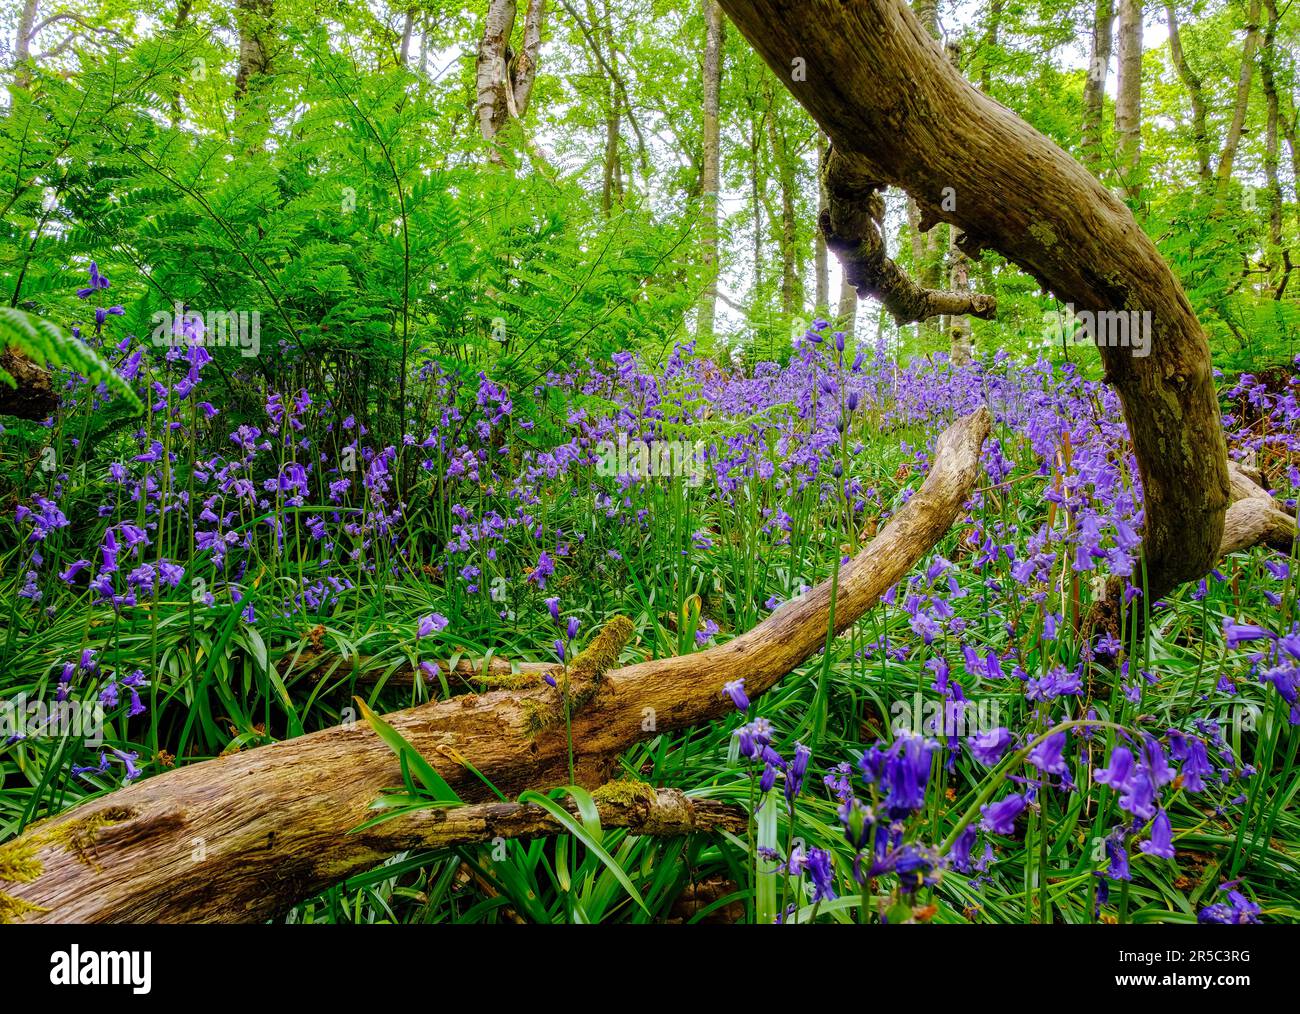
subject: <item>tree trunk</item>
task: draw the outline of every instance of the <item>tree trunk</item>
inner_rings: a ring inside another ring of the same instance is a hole
[[[1188,92],[1192,108],[1192,138],[1198,166],[1198,177],[1203,181],[1207,181],[1212,177],[1210,140],[1206,122],[1207,106],[1201,79],[1193,71],[1186,59],[1181,42],[1181,35],[1174,0],[1166,0],[1165,6],[1168,20],[1171,59],[1179,78]]]
[[[921,213],[913,200],[909,195],[907,212],[908,220],[914,231],[913,250],[915,256],[919,253],[916,269],[921,286],[932,289],[937,287],[943,274],[943,259],[939,236],[934,230],[933,225],[923,225]],[[932,38],[939,40],[941,36],[938,20],[937,0],[912,0],[912,9],[921,25]],[[917,332],[919,347],[928,352],[938,346],[942,339],[942,326],[937,326],[928,316],[917,320]]]
[[[1280,106],[1275,74],[1276,58],[1276,35],[1279,18],[1275,0],[1264,0],[1268,17],[1260,58],[1261,85],[1266,99],[1266,129],[1264,159],[1269,221],[1269,248],[1267,254],[1270,268],[1277,272],[1272,281],[1275,299],[1280,300],[1285,292],[1290,273],[1290,251],[1283,247],[1282,225],[1283,195],[1279,174],[1280,140],[1279,136]]]
[[[606,138],[604,150],[602,194],[602,211],[605,217],[609,217],[618,201],[621,176],[620,153],[621,127],[617,99],[611,86],[607,94],[606,131]]]
[[[1295,209],[1297,214],[1297,228],[1300,228],[1300,135],[1300,114],[1294,105],[1290,105],[1289,112],[1281,117],[1281,129],[1289,151],[1292,170],[1292,179],[1296,181],[1297,195],[1297,200]]]
[[[481,133],[484,140],[492,145],[509,117],[508,100],[513,102],[513,95],[508,82],[508,51],[516,15],[516,0],[490,0],[477,52],[476,67],[477,114]]]
[[[413,32],[415,12],[413,6],[405,12],[399,51],[399,65],[405,68],[409,67],[410,46]]]
[[[918,201],[923,213],[961,227],[964,252],[995,248],[1078,311],[1149,311],[1149,356],[1117,344],[1100,347],[1107,380],[1117,388],[1133,440],[1145,497],[1144,558],[1151,601],[1206,572],[1217,558],[1228,500],[1226,449],[1206,338],[1178,282],[1128,210],[1084,168],[1014,114],[967,84],[901,0],[864,0],[851,4],[781,0],[720,0],[734,23],[775,70],[786,67],[797,54],[808,58],[807,79],[788,85],[832,140],[832,159],[838,152],[860,181],[904,187]],[[958,199],[945,208],[948,187]]]
[[[1291,101],[1290,93],[1286,93],[1286,102],[1284,108],[1279,110],[1280,132],[1286,142],[1290,155],[1292,178],[1300,188],[1300,141],[1297,137],[1297,132],[1300,127],[1300,117]],[[1285,285],[1293,268],[1288,252],[1284,250],[1283,275],[1276,292],[1276,298],[1281,298],[1285,291]],[[1300,231],[1300,194],[1293,208],[1296,214],[1296,228]]]
[[[814,262],[815,278],[815,312],[820,315],[829,313],[829,261],[824,233],[816,229]],[[818,131],[817,140],[819,173],[818,200],[818,221],[828,208],[828,199],[825,187],[821,182],[821,168],[825,163],[828,153],[828,144],[824,134]]]
[[[697,337],[706,341],[713,336],[718,289],[718,199],[720,187],[720,93],[725,20],[721,9],[714,0],[704,0],[706,31],[703,76],[701,195],[702,228],[701,235],[701,258],[706,282],[699,303]]]
[[[856,323],[858,296],[848,278],[847,268],[841,268],[841,285],[837,317],[838,327],[847,334],[852,335],[856,333]]]
[[[1141,199],[1141,86],[1143,43],[1143,10],[1141,0],[1118,0],[1118,68],[1115,118],[1117,141],[1117,161],[1122,191],[1131,205],[1136,205]]]
[[[1095,0],[1092,44],[1088,70],[1083,93],[1082,154],[1084,163],[1098,178],[1103,174],[1105,166],[1103,135],[1105,90],[1112,48],[1112,29],[1114,18],[1114,0]]]
[[[951,362],[960,367],[968,366],[972,360],[972,327],[967,315],[959,313],[948,316],[949,353]],[[947,259],[949,267],[949,290],[959,295],[969,294],[968,260],[960,248],[960,231],[955,226],[949,228],[949,246]],[[954,67],[960,68],[960,45],[951,41],[946,47],[947,57]]]
[[[31,56],[31,45],[33,32],[39,8],[39,0],[23,0],[18,19],[15,41],[13,70],[15,77],[15,82],[18,87],[26,87],[29,80],[27,64]]]
[[[998,45],[999,37],[999,31],[1004,9],[1005,0],[990,0],[989,20],[983,42],[981,47],[991,49]],[[980,63],[980,88],[986,93],[990,92],[991,84],[990,61],[986,54]]]
[[[186,27],[192,10],[192,0],[180,0],[173,24],[173,30],[179,32]],[[182,111],[179,86],[171,95],[170,106],[170,123],[172,128],[176,129],[182,119]]]
[[[271,63],[267,45],[274,18],[274,0],[235,0],[235,18],[239,36],[238,53],[238,63],[235,86],[236,98],[245,96],[252,82],[271,71]]]
[[[777,236],[782,265],[781,299],[783,315],[788,319],[802,308],[803,298],[801,281],[797,267],[797,218],[794,202],[794,174],[790,161],[784,128],[780,123],[779,106],[781,97],[773,95],[767,120],[768,138],[779,188],[781,203],[780,227]]]
[[[1251,0],[1247,16],[1246,36],[1243,41],[1242,58],[1233,114],[1220,156],[1216,174],[1216,187],[1219,204],[1223,201],[1232,172],[1240,142],[1248,109],[1255,54],[1259,33],[1260,0]]]
[[[543,685],[523,691],[499,691],[431,703],[387,716],[387,721],[432,765],[469,807],[423,811],[353,834],[375,812],[370,806],[385,789],[402,784],[402,765],[364,721],[175,769],[56,815],[0,848],[0,870],[24,869],[23,882],[3,884],[0,912],[27,921],[259,921],[402,850],[480,839],[496,805],[480,774],[504,794],[568,783],[569,742],[560,690]],[[837,589],[827,580],[738,638],[702,652],[609,669],[633,629],[629,620],[616,618],[569,667],[575,779],[585,787],[605,782],[620,752],[637,741],[719,718],[733,710],[722,685],[741,677],[752,700],[825,646],[833,594],[835,632],[854,625],[952,526],[981,473],[980,452],[992,420],[982,409],[950,426],[937,440],[932,470],[920,488],[871,542],[840,570]]]
[[[760,161],[763,114],[757,109],[757,102],[751,109],[750,135],[749,139],[750,195],[753,223],[752,252],[753,259],[755,306],[761,297],[764,282],[763,233],[764,228],[760,176]]]
[[[949,319],[950,347],[950,358],[955,365],[962,366],[969,365],[972,360],[972,328],[968,317],[963,314],[954,314]],[[950,249],[950,290],[958,294],[969,293],[968,260],[959,247],[960,233],[954,228],[951,233],[952,241]]]
[[[521,119],[527,113],[537,73],[546,12],[546,0],[530,0],[526,11],[522,47],[511,68],[511,84],[513,92],[513,115]]]
[[[995,315],[996,303],[992,296],[927,289],[910,279],[887,255],[881,229],[885,216],[884,202],[878,184],[860,163],[832,148],[822,176],[828,195],[828,209],[819,222],[830,248],[836,252],[845,268],[848,279],[859,295],[879,298],[898,324],[921,322],[944,315],[971,314],[988,319]]]

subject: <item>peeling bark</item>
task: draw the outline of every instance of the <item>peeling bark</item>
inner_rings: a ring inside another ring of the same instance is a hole
[[[522,118],[527,111],[537,71],[546,11],[545,0],[529,0],[525,13],[521,50],[516,55],[509,46],[516,22],[517,0],[490,0],[477,50],[475,79],[476,95],[476,112],[481,135],[486,142],[493,144],[508,122]]]
[[[476,60],[477,115],[481,133],[485,141],[492,143],[508,118],[507,95],[513,102],[513,96],[508,83],[507,53],[516,15],[516,0],[491,0],[485,19],[483,32],[479,42]]]
[[[451,808],[433,808],[402,815],[349,836],[343,855],[321,856],[317,869],[338,881],[401,852],[434,850],[485,843],[499,838],[531,840],[567,833],[566,827],[539,805],[498,801]],[[624,828],[636,835],[669,836],[726,831],[740,835],[749,824],[744,808],[708,799],[694,799],[677,789],[656,789],[643,782],[613,782],[596,791],[594,799],[603,829]],[[65,904],[42,914],[39,909],[50,905],[25,899],[16,907],[28,912],[27,921],[37,921],[42,915],[56,915],[59,922],[94,922],[101,913],[116,922],[130,921],[239,923],[272,916],[286,901],[262,908],[240,908],[227,903],[220,884],[204,885],[200,869],[208,860],[204,842],[197,837],[191,840],[191,870],[175,879],[176,898],[162,901],[171,888],[163,881],[155,885],[151,900],[131,898],[130,907],[103,914],[102,905],[78,909]],[[179,802],[176,811],[144,823],[130,806],[97,811],[101,819],[90,818],[84,830],[43,840],[39,831],[0,848],[0,861],[6,854],[42,863],[43,855],[76,852],[83,869],[92,869],[109,855],[148,847],[150,836],[178,828],[191,819]],[[276,830],[266,830],[266,850],[278,847]],[[237,873],[214,856],[211,860],[222,873]],[[283,884],[264,884],[274,896],[289,898],[278,890]],[[575,803],[565,805],[571,815],[580,819]]]
[[[545,0],[529,0],[525,16],[525,25],[521,49],[511,69],[514,110],[514,116],[523,117],[527,112],[536,78],[546,10]]]

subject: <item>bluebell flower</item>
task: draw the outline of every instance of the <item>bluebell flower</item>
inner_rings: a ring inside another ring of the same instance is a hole
[[[801,791],[811,755],[810,748],[800,743],[796,743],[792,759],[787,769],[784,789],[787,802],[792,803]]]
[[[1108,786],[1118,791],[1126,786],[1134,768],[1134,759],[1130,750],[1121,746],[1116,746],[1112,752],[1109,765],[1106,769],[1099,768],[1094,770],[1093,774],[1094,780],[1100,784]]]
[[[833,871],[830,853],[825,850],[815,847],[808,850],[806,861],[806,868],[814,888],[813,902],[836,899],[836,894],[833,887]]]
[[[923,807],[925,802],[925,792],[931,768],[931,757],[937,745],[919,736],[905,734],[901,736],[887,749],[883,751],[883,765],[879,769],[879,780],[885,795],[884,806],[890,819],[902,818]],[[882,752],[878,744],[873,751]],[[868,760],[864,754],[864,766]]]
[[[954,840],[949,852],[949,860],[952,866],[959,871],[965,873],[972,872],[970,854],[978,834],[978,827],[973,823],[965,826]]]
[[[1154,815],[1156,808],[1156,790],[1147,769],[1139,767],[1130,778],[1120,796],[1119,807],[1140,820],[1146,821]]]
[[[1108,874],[1112,879],[1129,881],[1131,877],[1128,860],[1128,854],[1121,840],[1112,835],[1106,839],[1106,853],[1109,859]]]
[[[446,628],[449,622],[447,618],[438,613],[434,613],[420,618],[417,629],[417,639],[432,635]]]
[[[1171,859],[1175,858],[1175,851],[1172,840],[1172,832],[1170,820],[1165,810],[1159,809],[1152,825],[1150,840],[1140,843],[1139,848],[1143,853],[1160,858]]]
[[[1260,907],[1233,888],[1236,882],[1222,885],[1220,891],[1226,892],[1226,901],[1216,903],[1202,909],[1198,914],[1198,922],[1209,924],[1258,924],[1259,920]]]
[[[988,732],[979,734],[971,738],[966,742],[971,755],[980,763],[990,767],[998,763],[1010,744],[1012,739],[1010,731],[1004,727],[998,727]]]
[[[1049,736],[1030,749],[1026,758],[1030,764],[1047,774],[1068,774],[1068,766],[1064,759],[1063,754],[1067,741],[1067,735],[1064,730]]]
[[[1209,760],[1205,742],[1198,737],[1177,735],[1171,731],[1171,753],[1181,764],[1182,787],[1187,791],[1199,793],[1205,790],[1205,776],[1213,777],[1215,770]]]
[[[1225,640],[1229,648],[1235,648],[1243,643],[1263,639],[1270,639],[1275,636],[1266,629],[1258,625],[1237,623],[1230,618],[1224,618],[1223,625]]]
[[[991,833],[1009,835],[1014,833],[1015,820],[1025,808],[1027,804],[1023,794],[1013,794],[996,803],[988,804],[981,807],[982,827]]]
[[[875,815],[855,797],[850,797],[838,809],[838,816],[843,826],[846,839],[856,852],[860,852],[866,845],[871,832],[875,825]]]
[[[744,677],[725,683],[723,687],[723,694],[730,698],[737,710],[744,711],[748,709],[751,703],[746,695],[744,687]]]
[[[96,261],[92,261],[89,268],[90,285],[76,291],[77,297],[84,300],[100,289],[106,289],[110,287],[110,283],[108,279],[100,274]]]

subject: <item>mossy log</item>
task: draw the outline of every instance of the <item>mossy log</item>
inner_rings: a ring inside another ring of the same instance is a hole
[[[399,761],[364,721],[170,770],[55,816],[7,845],[39,864],[40,874],[0,886],[23,921],[76,922],[141,921],[262,921],[332,884],[373,867],[399,850],[428,847],[453,822],[488,820],[498,805],[470,765],[508,795],[568,783],[568,751],[564,722],[538,723],[537,717],[562,707],[560,689],[546,686],[457,697],[390,714],[386,720],[428,759],[469,806],[401,818],[357,834],[353,830],[375,815],[370,805],[385,789],[401,784]],[[717,719],[733,709],[721,687],[743,676],[751,698],[761,694],[825,645],[832,591],[829,579],[735,639],[698,653],[606,669],[610,652],[583,653],[598,664],[589,673],[575,661],[569,676],[588,699],[571,714],[576,782],[591,789],[607,782],[619,753],[641,739]],[[837,633],[855,622],[950,530],[980,473],[980,450],[991,423],[983,408],[949,427],[938,439],[932,470],[922,485],[873,540],[840,570],[835,607]],[[71,849],[63,828],[91,828]],[[606,636],[622,644],[631,627],[616,623]],[[94,824],[103,811],[112,811],[112,822]],[[607,791],[605,804],[621,802]]]

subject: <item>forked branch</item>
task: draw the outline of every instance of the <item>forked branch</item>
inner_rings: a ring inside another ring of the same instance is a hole
[[[887,254],[882,234],[884,203],[880,191],[884,186],[855,171],[852,164],[831,148],[822,175],[828,202],[818,221],[829,249],[834,251],[844,267],[846,280],[861,297],[874,297],[880,300],[899,325],[926,320],[939,315],[968,315],[991,320],[996,314],[996,297],[986,294],[927,289],[915,282]]]

